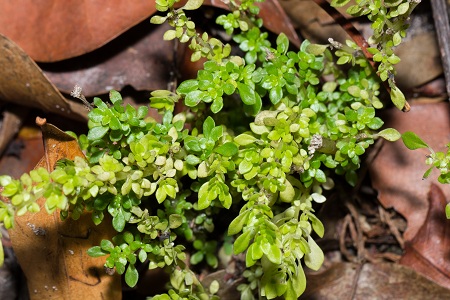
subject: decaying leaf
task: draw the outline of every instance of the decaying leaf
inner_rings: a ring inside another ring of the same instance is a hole
[[[43,207],[45,199],[41,199],[37,201],[41,207],[41,212],[34,214],[27,214],[16,218],[15,228],[9,232],[16,256],[28,280],[28,286],[31,299],[121,299],[121,293],[120,276],[111,276],[106,274],[103,268],[104,257],[94,258],[88,256],[86,250],[94,245],[99,245],[101,240],[110,238],[114,233],[111,225],[106,218],[99,226],[94,226],[89,213],[83,214],[79,220],[75,221],[69,218],[61,222],[59,212],[49,215]],[[45,119],[38,118],[37,122],[43,131],[45,155],[36,167],[44,167],[51,171],[58,160],[62,158],[73,159],[77,156],[84,157],[75,139],[51,124],[47,124]]]
[[[44,75],[41,70],[29,56],[13,42],[6,37],[0,34],[0,100],[7,102],[12,102],[19,105],[37,108],[60,115],[67,118],[82,120],[87,119],[87,109],[81,104],[66,100]]]
[[[23,48],[34,60],[44,62],[57,61],[77,56],[91,51],[98,48],[141,21],[156,11],[155,6],[155,1],[142,0],[130,2],[117,0],[105,1],[96,0],[79,2],[75,0],[38,2],[31,0],[20,0],[18,1],[0,1],[0,9],[2,16],[0,20],[0,32],[7,36]]]
[[[426,148],[413,151],[407,149],[401,141],[393,142],[383,142],[383,146],[372,163],[369,167],[373,185],[379,193],[379,200],[386,209],[392,207],[406,218],[408,226],[404,234],[405,241],[411,240],[425,221],[428,207],[427,194],[433,182],[437,182],[438,172],[433,172],[428,179],[422,180],[423,175],[429,166],[425,164],[426,155],[430,153]],[[401,133],[408,131],[414,132],[436,151],[446,151],[446,145],[450,139],[450,106],[448,102],[417,104],[411,105],[411,112],[404,113],[394,108],[386,112],[382,117],[385,122],[386,127],[391,127],[396,129]],[[450,185],[442,185],[441,187],[447,199],[450,199]]]
[[[351,299],[354,300],[372,300],[409,299],[413,300],[432,299],[448,299],[450,296],[450,291],[429,280],[407,267],[401,265],[390,263],[371,264],[367,263],[361,265],[353,263],[337,263],[326,270],[315,273],[307,274],[307,289],[300,299],[333,300]]]
[[[0,21],[0,33],[4,34],[21,46],[34,60],[41,62],[53,62],[78,56],[92,51],[102,46],[130,28],[147,18],[156,12],[155,1],[142,0],[130,2],[113,0],[107,2],[96,0],[82,2],[71,0],[62,2],[53,0],[42,3],[30,0],[19,0],[15,2],[5,1],[0,2],[0,10],[2,14]],[[278,33],[284,31],[294,44],[299,45],[299,40],[292,26],[277,1],[271,0],[261,4],[262,11],[261,16],[266,19],[265,24],[268,29]],[[224,8],[228,7],[220,0],[205,0],[204,4]]]
[[[442,74],[442,63],[440,58],[439,47],[434,32],[424,32],[414,36],[398,46],[395,53],[402,59],[396,67],[397,74],[396,78],[396,82],[401,89],[411,89],[419,86],[433,79]]]
[[[40,65],[52,83],[60,90],[68,94],[76,83],[81,86],[86,97],[108,93],[110,89],[120,90],[127,85],[131,85],[135,90],[148,90],[167,89],[171,74],[175,72],[174,56],[176,53],[174,49],[174,42],[162,41],[162,36],[169,27],[168,25],[153,25],[146,22],[142,22],[106,45],[90,53],[74,58],[60,62]]]
[[[413,239],[405,245],[405,253],[399,263],[410,267],[437,283],[449,289],[450,289],[450,263],[449,265],[450,233],[449,220],[446,219],[445,208],[447,201],[441,189],[441,185],[432,184],[430,188],[428,196],[429,204],[428,212],[425,221]]]

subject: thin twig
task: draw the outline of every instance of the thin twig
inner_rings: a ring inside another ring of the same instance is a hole
[[[431,0],[432,11],[440,49],[443,68],[446,81],[446,85],[447,97],[450,97],[450,44],[447,39],[450,35],[450,27],[448,15],[448,9],[446,0]]]

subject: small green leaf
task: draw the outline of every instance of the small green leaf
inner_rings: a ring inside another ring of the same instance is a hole
[[[388,128],[383,130],[378,133],[378,136],[383,138],[387,140],[392,142],[396,141],[401,138],[401,134],[395,129],[391,128]]]
[[[293,201],[295,196],[295,190],[292,185],[288,179],[286,179],[285,182],[285,190],[280,192],[280,200],[284,202],[288,202],[289,203]]]
[[[230,224],[228,230],[228,235],[230,236],[239,233],[242,229],[245,223],[247,222],[249,214],[250,214],[250,210],[246,210],[245,212],[239,214]]]
[[[307,52],[316,56],[322,55],[329,46],[330,45],[313,44],[309,44],[306,48],[306,50]]]
[[[181,225],[183,221],[181,215],[177,214],[171,214],[169,217],[169,228],[173,229],[177,228]]]
[[[409,131],[406,132],[401,135],[403,142],[408,149],[413,150],[419,149],[422,148],[429,148],[428,144],[427,144],[419,137],[414,133]]]
[[[110,253],[103,250],[102,250],[100,246],[94,246],[87,250],[88,255],[92,257],[100,257],[108,254]]]
[[[398,14],[401,15],[406,13],[407,11],[408,13],[409,7],[409,2],[405,2],[405,3],[400,4],[397,9]]]
[[[185,98],[185,104],[190,107],[194,107],[195,106],[202,100],[202,96],[204,95],[204,92],[198,90],[194,90],[194,91],[188,93]]]
[[[247,249],[251,239],[252,239],[252,232],[249,230],[242,234],[235,240],[234,245],[234,254],[238,254],[243,252]]]
[[[218,141],[223,135],[223,127],[221,126],[217,126],[213,128],[210,133],[210,138],[215,141]]]
[[[203,260],[204,256],[203,252],[199,251],[196,252],[191,256],[190,261],[191,264],[195,265],[199,263]]]
[[[114,249],[114,246],[111,241],[107,240],[102,240],[100,244],[101,249],[105,251],[110,252]]]
[[[273,104],[277,104],[282,98],[283,96],[283,92],[281,86],[278,85],[276,86],[270,90],[269,94],[269,98]]]
[[[254,136],[244,133],[235,137],[234,140],[237,144],[243,146],[247,145],[252,144],[257,140]]]
[[[209,288],[210,293],[212,294],[216,294],[219,290],[220,286],[218,281],[217,280],[213,280],[210,285]]]
[[[237,84],[238,90],[241,98],[244,104],[248,105],[252,105],[256,103],[256,100],[255,91],[247,85],[246,84],[238,83]]]
[[[109,97],[112,103],[115,104],[116,102],[120,102],[122,101],[122,97],[120,93],[118,91],[112,90],[111,90],[109,94]]]
[[[105,136],[109,129],[109,127],[105,127],[99,126],[98,127],[94,127],[89,130],[87,137],[89,141],[95,141],[100,139],[104,136]]]
[[[398,109],[403,110],[405,106],[406,102],[405,96],[404,95],[401,91],[401,90],[396,87],[396,86],[392,86],[394,87],[391,87],[391,91],[390,93],[391,99],[393,103]]]
[[[179,85],[177,89],[177,93],[182,94],[187,94],[195,90],[197,90],[198,86],[198,81],[193,79],[192,80],[188,80],[184,81]]]
[[[191,154],[187,156],[186,159],[185,158],[187,164],[192,165],[196,165],[200,163],[201,162],[200,158],[199,158],[196,156]]]
[[[182,8],[182,9],[187,10],[195,10],[199,8],[200,8],[203,3],[203,0],[188,0],[188,1]]]
[[[284,33],[280,33],[277,38],[276,40],[277,48],[278,53],[283,54],[284,54],[288,51],[289,47],[289,40],[285,34]]]
[[[158,24],[162,24],[166,21],[167,17],[157,16],[156,15],[151,18],[150,23],[160,25]]]
[[[170,41],[168,40],[172,40],[176,38],[176,31],[174,30],[168,30],[164,33],[163,38],[163,40]]]
[[[423,178],[424,179],[428,178],[433,170],[434,170],[434,166],[431,167],[424,173]]]
[[[279,265],[277,264],[281,264],[281,256],[282,254],[280,249],[275,244],[271,244],[270,247],[269,251],[267,254],[267,258],[273,263]]]
[[[139,274],[134,265],[135,264],[130,264],[127,269],[127,270],[125,274],[125,281],[127,284],[129,286],[133,288],[137,283],[138,282]]]
[[[214,152],[218,153],[224,156],[230,157],[234,155],[238,152],[238,147],[232,142],[228,142],[214,149]]]
[[[446,218],[449,219],[450,219],[450,204],[449,202],[446,206],[445,210],[446,214]]]
[[[347,91],[348,91],[349,94],[353,96],[358,98],[359,97],[360,97],[361,90],[358,86],[352,85],[353,86],[349,86]]]
[[[122,209],[118,209],[117,213],[113,218],[112,224],[115,230],[119,232],[122,232],[125,226],[126,220],[125,222],[125,217]]]
[[[200,188],[199,190],[198,197],[198,209],[200,210],[205,209],[210,206],[211,202],[208,198],[209,182],[205,182]]]
[[[214,119],[210,116],[208,116],[204,122],[203,125],[203,133],[206,138],[209,138],[211,136],[211,132],[215,126],[215,124]]]
[[[306,266],[315,271],[317,271],[321,266],[324,260],[324,255],[321,249],[312,238],[311,236],[308,236],[308,244],[310,248],[310,252],[305,254],[305,258],[304,258]]]

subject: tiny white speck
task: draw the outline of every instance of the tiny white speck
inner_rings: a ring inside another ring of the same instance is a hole
[[[59,109],[61,107],[58,105],[56,105],[56,109]]]
[[[34,292],[35,294],[39,292],[35,289]]]
[[[72,255],[74,255],[74,251],[72,250],[68,250],[68,252]]]
[[[26,85],[26,87],[30,87],[30,83],[27,82]]]

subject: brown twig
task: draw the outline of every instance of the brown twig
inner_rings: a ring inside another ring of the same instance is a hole
[[[431,0],[432,11],[440,49],[443,68],[446,81],[446,85],[447,97],[450,97],[450,44],[447,39],[450,35],[450,27],[448,15],[448,9],[446,0]]]
[[[338,25],[340,25],[353,40],[361,49],[361,50],[375,71],[377,71],[377,67],[375,62],[373,60],[373,55],[366,49],[370,46],[361,33],[354,27],[352,23],[343,16],[338,10],[333,7],[325,0],[314,0],[314,1],[332,17]]]

